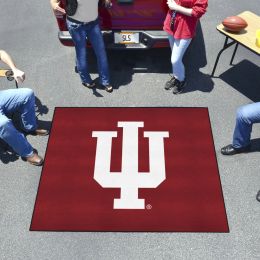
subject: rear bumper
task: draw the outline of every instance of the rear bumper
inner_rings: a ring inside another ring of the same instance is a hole
[[[114,32],[112,31],[102,31],[106,48],[111,49],[143,49],[158,48],[162,48],[169,47],[168,38],[167,33],[163,31],[148,31],[140,30],[142,31],[134,30],[129,30],[132,32],[137,32],[139,33],[139,37],[140,43],[136,44],[115,44],[114,41]],[[68,31],[60,31],[58,35],[60,41],[63,45],[68,46],[73,46],[73,42],[70,35]]]

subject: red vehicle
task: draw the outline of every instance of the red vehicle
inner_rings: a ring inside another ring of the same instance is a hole
[[[166,0],[112,0],[112,8],[106,8],[100,4],[99,12],[100,16],[100,23],[106,47],[110,49],[120,49],[124,48],[137,49],[169,47],[167,34],[162,30],[164,18],[165,18],[168,8],[166,4]],[[64,46],[72,46],[73,44],[72,40],[66,26],[66,16],[61,16],[57,18],[59,29],[59,39]],[[61,6],[65,7],[65,0],[61,0]]]

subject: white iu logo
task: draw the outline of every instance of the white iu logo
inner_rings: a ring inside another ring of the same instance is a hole
[[[94,179],[104,188],[121,188],[121,195],[119,199],[114,199],[114,209],[145,209],[145,203],[144,199],[138,199],[138,188],[156,188],[166,179],[165,172],[164,143],[164,138],[169,138],[169,132],[163,132],[159,131],[153,132],[144,131],[144,137],[149,138],[149,156],[150,172],[142,173],[138,172],[138,127],[144,127],[144,122],[118,122],[118,127],[123,127],[122,167],[122,171],[111,174],[110,170],[112,139],[113,137],[117,137],[117,131],[92,131],[92,137],[97,137],[96,157],[94,173]]]

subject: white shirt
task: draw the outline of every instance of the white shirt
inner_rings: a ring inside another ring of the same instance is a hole
[[[75,14],[76,15],[70,16],[74,19],[81,22],[85,22],[85,23],[93,21],[97,19],[98,15],[98,4],[99,0],[77,0],[78,4],[77,10]]]

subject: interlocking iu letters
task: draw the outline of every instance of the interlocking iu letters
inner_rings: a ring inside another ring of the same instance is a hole
[[[144,131],[144,137],[149,139],[149,156],[150,172],[142,173],[138,173],[138,132],[140,127],[144,127],[144,122],[139,121],[137,122],[122,122],[118,122],[117,126],[123,128],[122,153],[122,168],[121,172],[115,172],[111,175],[110,168],[111,160],[112,138],[117,137],[117,131],[93,131],[91,136],[97,138],[96,154],[94,174],[94,179],[104,188],[121,188],[121,194],[119,199],[114,199],[114,209],[145,209],[145,199],[138,199],[138,188],[156,188],[166,179],[165,168],[164,145],[164,138],[169,138],[169,132],[165,131]]]

